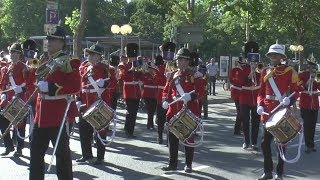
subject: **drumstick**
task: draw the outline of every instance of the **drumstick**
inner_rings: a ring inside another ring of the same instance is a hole
[[[266,112],[262,112],[262,114],[267,115],[269,116],[270,114]]]
[[[271,111],[271,115],[272,114],[283,105],[283,102],[280,103],[280,104]],[[290,98],[296,93],[294,92],[287,97]]]
[[[169,106],[181,100],[183,98],[181,97],[173,101],[169,104]],[[195,92],[195,90],[193,90],[189,92],[190,94]]]
[[[93,83],[87,84],[82,87],[86,87],[97,83],[95,82]],[[105,80],[109,80],[111,78],[104,78],[106,79],[102,79]]]

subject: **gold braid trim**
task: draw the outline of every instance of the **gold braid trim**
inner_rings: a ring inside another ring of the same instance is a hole
[[[289,66],[287,67],[282,71],[277,69],[279,68],[271,68],[270,72],[269,73],[265,75],[264,80],[265,83],[269,78],[273,76],[274,73],[277,76],[283,75],[284,74],[288,72],[288,71],[292,71],[294,72],[296,71],[292,68],[294,67]],[[293,74],[292,77],[292,81],[293,83],[295,79],[295,82],[297,77],[298,81],[299,79],[297,75],[297,73],[291,73]],[[294,77],[295,75],[296,77]]]

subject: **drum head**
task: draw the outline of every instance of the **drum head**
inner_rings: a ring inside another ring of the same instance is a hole
[[[98,100],[94,102],[87,110],[83,116],[85,117],[86,116],[91,113],[92,113],[96,106],[98,106],[101,102],[101,100]]]
[[[285,115],[288,110],[287,108],[283,108],[279,110],[270,117],[266,123],[266,128],[272,127],[276,125]]]

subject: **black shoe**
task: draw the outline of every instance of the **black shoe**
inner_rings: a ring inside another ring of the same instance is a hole
[[[81,157],[80,159],[76,159],[76,162],[85,162],[92,159],[94,157]]]
[[[9,147],[11,148],[6,148],[5,152],[2,153],[1,156],[5,156],[9,154],[9,153],[14,151],[14,147]]]
[[[250,146],[248,144],[244,143],[243,142],[242,148],[244,149],[246,149]]]
[[[264,173],[261,177],[256,180],[264,180],[273,179],[273,177],[272,173]]]
[[[192,166],[187,166],[187,164],[184,168],[184,171],[187,173],[192,173]]]
[[[18,157],[22,156],[22,150],[17,150],[14,154],[15,157]]]
[[[312,147],[312,152],[317,152],[317,149],[313,148]]]
[[[275,179],[276,180],[283,180],[282,175],[280,175],[276,174]]]
[[[307,147],[305,150],[305,153],[309,154],[310,152],[311,154],[312,148]]]
[[[257,151],[259,151],[259,147],[258,149],[257,145],[251,145],[252,149],[252,150]]]
[[[157,140],[158,144],[163,144],[163,139],[162,138],[158,138]]]
[[[95,160],[93,164],[96,165],[101,165],[103,163],[103,159],[97,159],[96,162]]]
[[[169,166],[165,166],[161,168],[163,171],[173,171],[177,170],[177,167],[175,167],[168,165]]]

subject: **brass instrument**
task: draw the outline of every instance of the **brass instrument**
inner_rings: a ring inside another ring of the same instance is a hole
[[[27,65],[31,68],[38,68],[40,65],[40,60],[36,58],[32,58],[34,59],[29,59],[27,63]]]
[[[253,81],[254,86],[255,86],[259,85],[257,83],[256,73],[257,65],[255,62],[250,62],[250,63],[251,72],[250,72],[252,83]]]

